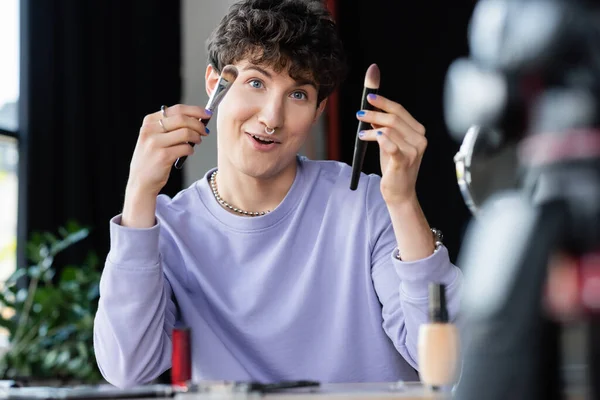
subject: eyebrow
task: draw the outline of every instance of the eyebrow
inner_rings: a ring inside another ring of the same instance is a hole
[[[270,79],[272,79],[272,74],[268,71],[258,66],[254,65],[249,65],[243,68],[244,71],[253,70],[258,72]],[[301,78],[302,79],[295,79],[296,85],[296,86],[300,86],[309,85],[315,88],[315,90],[318,90],[316,83],[313,80]]]

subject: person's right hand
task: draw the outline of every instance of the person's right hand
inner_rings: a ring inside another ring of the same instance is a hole
[[[194,152],[194,148],[189,143],[199,144],[208,133],[207,129],[200,119],[210,118],[208,111],[201,107],[188,105],[176,105],[165,109],[165,115],[160,111],[148,115],[144,118],[130,165],[130,173],[128,183],[128,190],[156,196],[167,182],[172,168],[177,159],[184,156],[191,156]]]
[[[184,156],[191,156],[194,152],[194,148],[188,143],[199,144],[209,132],[200,120],[210,118],[208,111],[201,107],[186,105],[176,105],[165,109],[165,113],[159,111],[146,116],[141,127],[138,139],[130,165],[130,169],[121,221],[121,225],[136,228],[148,228],[155,225],[156,197],[167,182],[172,168],[177,159]]]

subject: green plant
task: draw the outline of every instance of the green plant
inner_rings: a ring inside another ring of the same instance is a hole
[[[7,353],[0,360],[0,377],[9,378],[54,379],[87,383],[98,382],[101,378],[93,351],[93,321],[98,305],[100,275],[97,256],[90,252],[84,262],[79,265],[68,265],[62,268],[58,276],[54,264],[55,256],[88,236],[89,230],[72,222],[58,229],[58,237],[49,232],[33,234],[27,246],[27,255],[32,264],[28,267],[18,268],[0,288],[0,301],[2,308],[0,323],[8,332],[10,346]]]

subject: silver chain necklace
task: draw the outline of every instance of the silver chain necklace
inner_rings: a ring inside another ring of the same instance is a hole
[[[234,207],[222,199],[219,194],[217,188],[216,184],[216,180],[217,170],[215,170],[210,177],[210,184],[213,194],[215,198],[222,206],[240,214],[248,216],[261,216],[271,212],[271,210],[264,211],[258,212],[253,212],[242,210],[238,208]]]

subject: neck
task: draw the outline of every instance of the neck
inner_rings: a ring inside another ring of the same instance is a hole
[[[219,166],[216,178],[217,191],[220,197],[226,202],[232,206],[239,209],[250,212],[266,212],[274,210],[284,199],[292,185],[295,179],[297,166],[295,161],[293,165],[286,169],[276,176],[268,178],[258,178],[250,176],[228,166]],[[227,209],[233,213],[237,212]]]

